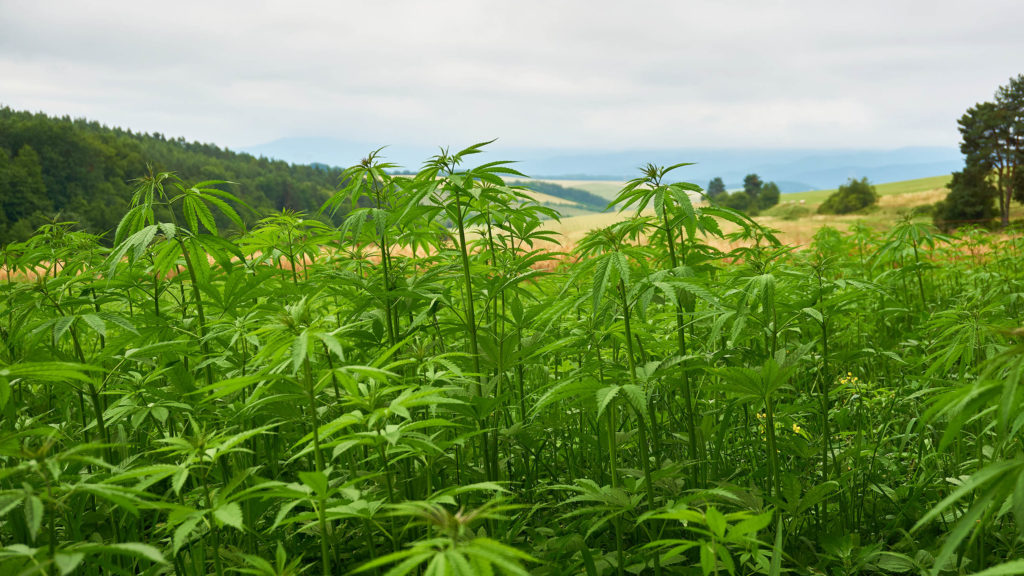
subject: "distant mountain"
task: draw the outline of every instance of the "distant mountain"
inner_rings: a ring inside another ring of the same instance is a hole
[[[519,170],[534,178],[562,179],[624,180],[637,176],[639,167],[649,163],[664,165],[686,162],[697,163],[674,172],[679,178],[705,185],[711,178],[720,177],[731,183],[742,182],[745,174],[756,173],[764,180],[777,182],[783,192],[834,188],[848,179],[866,177],[874,183],[912,179],[950,173],[962,167],[962,157],[955,147],[911,147],[888,150],[838,149],[827,150],[805,149],[677,149],[602,151],[569,149],[509,147],[499,141],[488,147],[488,153],[480,158],[517,160]],[[348,166],[356,163],[378,145],[327,138],[286,138],[244,149],[250,153],[303,164],[318,162],[336,166]],[[417,169],[424,160],[438,152],[438,147],[394,145],[381,152],[387,159],[409,169]]]

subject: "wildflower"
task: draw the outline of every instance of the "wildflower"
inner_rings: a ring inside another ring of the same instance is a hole
[[[801,433],[802,429],[798,424],[794,423],[793,422],[792,427],[794,433],[799,434]]]

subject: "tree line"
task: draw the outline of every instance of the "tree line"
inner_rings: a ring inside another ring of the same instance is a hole
[[[724,183],[720,177],[713,178],[709,183],[707,190],[708,197],[714,203],[752,214],[756,214],[761,210],[767,209],[779,203],[780,197],[780,188],[773,182],[765,182],[756,174],[748,174],[744,179],[743,189],[732,193],[728,192]]]
[[[112,231],[128,208],[134,179],[144,174],[172,169],[183,179],[193,181],[217,179],[233,182],[232,191],[256,212],[240,214],[247,224],[255,222],[262,214],[283,209],[313,212],[329,197],[339,182],[341,170],[324,166],[291,165],[285,162],[235,152],[210,144],[110,127],[88,120],[57,117],[0,107],[0,244],[25,240],[41,225],[52,221],[58,213],[61,221],[76,221],[83,230],[98,234]]]

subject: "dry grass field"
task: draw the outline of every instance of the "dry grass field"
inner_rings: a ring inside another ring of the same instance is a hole
[[[870,213],[850,215],[816,215],[817,208],[834,190],[821,190],[798,193],[784,194],[780,205],[765,212],[755,218],[760,224],[777,231],[778,238],[786,244],[799,247],[808,245],[815,234],[822,226],[830,226],[845,231],[853,224],[859,221],[881,229],[888,228],[904,214],[917,207],[933,204],[943,199],[949,191],[945,187],[951,176],[945,175],[920,179],[880,184],[875,185],[880,197],[878,205]],[[559,222],[549,222],[549,228],[559,232],[566,239],[560,249],[574,246],[588,231],[613,224],[629,213],[612,212],[601,214],[589,214],[565,217]],[[610,199],[614,198],[624,183],[611,181],[547,180],[563,186],[583,189]],[[798,206],[806,210],[805,215],[798,217],[786,216]],[[727,248],[725,243],[719,242],[721,248]],[[735,231],[727,228],[726,232]]]

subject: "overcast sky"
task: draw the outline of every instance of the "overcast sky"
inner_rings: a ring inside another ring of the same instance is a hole
[[[0,105],[92,119],[108,124],[240,148],[284,137],[332,137],[359,142],[455,146],[499,136],[505,145],[607,149],[796,147],[889,148],[920,145],[956,146],[956,120],[971,104],[988,98],[1013,75],[1024,73],[1024,3],[1020,0],[877,0],[570,1],[555,0],[463,1],[258,2],[0,0]]]

